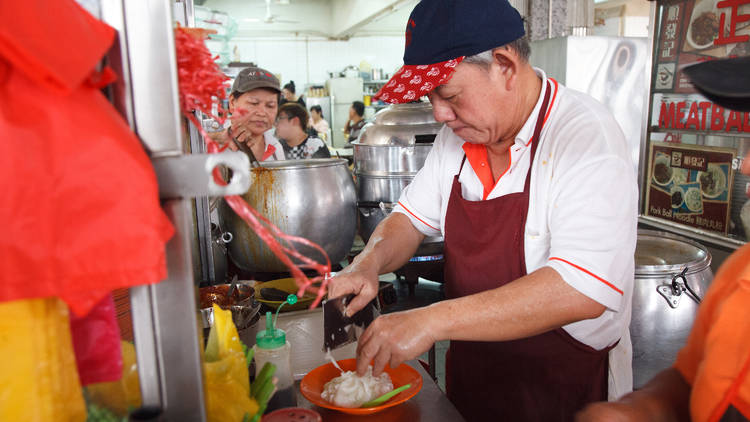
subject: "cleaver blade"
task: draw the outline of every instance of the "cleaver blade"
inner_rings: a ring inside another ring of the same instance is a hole
[[[351,317],[347,317],[344,312],[349,302],[355,297],[351,294],[346,296],[330,299],[324,302],[323,306],[324,340],[323,351],[333,350],[354,342],[369,325],[380,313],[377,306],[377,298],[369,303],[361,310]]]

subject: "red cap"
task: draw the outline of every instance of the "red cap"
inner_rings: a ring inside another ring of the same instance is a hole
[[[464,55],[454,59],[427,65],[403,65],[393,76],[378,92],[374,97],[388,103],[406,103],[414,101],[427,94],[438,86],[447,82],[453,74],[457,65],[464,59]]]

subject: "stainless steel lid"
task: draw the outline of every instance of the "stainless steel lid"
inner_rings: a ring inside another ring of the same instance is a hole
[[[374,121],[364,126],[358,140],[359,144],[374,145],[384,145],[405,146],[417,143],[424,143],[431,144],[434,137],[425,139],[417,139],[422,135],[436,135],[443,125],[435,121],[432,112],[432,105],[428,102],[424,103],[393,104],[378,112],[374,117]]]
[[[312,159],[290,160],[268,161],[260,163],[260,168],[271,170],[290,170],[310,168],[314,168],[336,166],[342,166],[347,167],[348,163],[346,159],[340,158],[310,158]]]
[[[432,105],[428,102],[417,103],[393,104],[379,111],[374,117],[374,123],[377,125],[412,125],[436,123],[432,111]]]
[[[635,254],[635,275],[668,275],[680,272],[688,266],[687,274],[698,272],[703,270],[711,264],[711,255],[706,248],[698,243],[684,237],[668,233],[649,230],[638,230],[638,237]]]

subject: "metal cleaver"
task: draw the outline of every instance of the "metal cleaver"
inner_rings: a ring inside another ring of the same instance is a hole
[[[333,350],[356,341],[357,339],[372,321],[380,315],[377,298],[370,302],[361,310],[349,318],[344,313],[346,306],[354,297],[353,293],[349,295],[328,300],[323,303],[324,342],[323,351]]]

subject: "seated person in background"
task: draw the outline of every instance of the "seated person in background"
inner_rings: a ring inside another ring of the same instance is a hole
[[[349,119],[344,129],[345,135],[348,139],[348,142],[353,142],[358,138],[362,128],[366,123],[363,117],[365,107],[363,102],[358,101],[354,101],[349,111]]]
[[[731,255],[721,266],[700,305],[697,317],[684,347],[678,354],[674,365],[658,374],[642,388],[613,403],[602,402],[591,404],[576,416],[576,421],[583,422],[713,421],[730,422],[750,420],[750,311],[750,244],[746,244]],[[738,111],[750,111],[750,56],[736,59],[710,61],[684,68],[684,72],[698,89],[716,104]],[[750,153],[747,153],[741,168],[742,173],[750,176]],[[745,193],[750,196],[750,189]]]
[[[314,105],[310,107],[310,119],[308,125],[313,128],[324,141],[326,141],[326,135],[329,129],[329,125],[327,121],[323,118],[322,113],[322,108],[318,105]]]
[[[290,102],[296,102],[300,104],[304,107],[306,107],[306,104],[302,96],[297,97],[295,85],[294,81],[290,81],[289,83],[285,84],[281,92],[282,96],[279,102],[279,105],[283,105]]]
[[[283,148],[285,156],[289,159],[330,158],[330,153],[326,145],[320,138],[310,136],[307,131],[307,126],[309,118],[307,111],[303,106],[297,103],[288,103],[281,106],[276,121],[276,133]]]
[[[280,91],[278,79],[265,69],[250,67],[240,71],[233,84],[229,102],[229,109],[231,126],[221,131],[209,134],[215,141],[221,144],[229,144],[229,148],[234,151],[241,150],[247,154],[252,153],[258,161],[275,160],[283,160],[285,156],[280,143],[273,135],[273,124],[278,108],[278,98]]]

